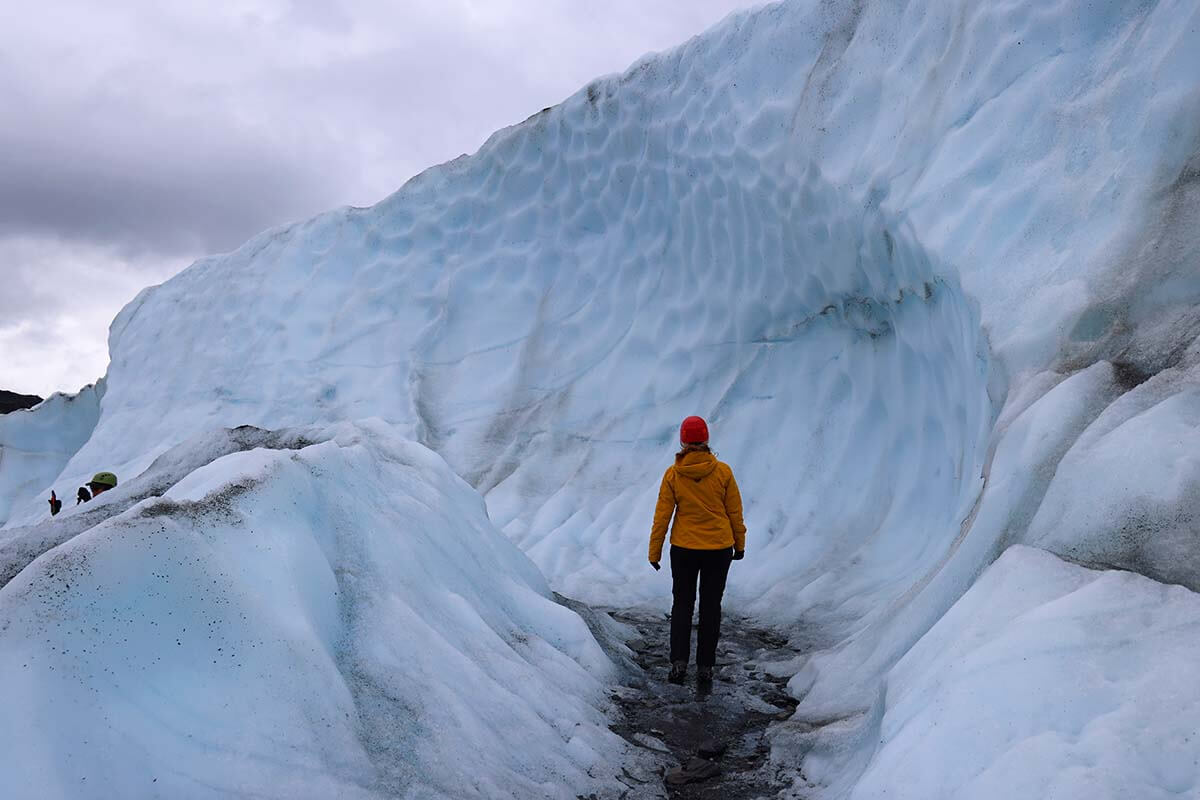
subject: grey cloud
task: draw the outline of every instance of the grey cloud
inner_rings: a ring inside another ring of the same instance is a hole
[[[107,362],[107,329],[113,315],[146,284],[159,282],[186,265],[183,260],[157,257],[131,261],[110,247],[70,243],[34,236],[0,238],[0,387],[44,395],[54,390],[73,391],[103,375]]]
[[[219,109],[164,109],[98,94],[92,107],[64,103],[49,109],[0,92],[0,102],[21,124],[0,129],[0,235],[38,233],[162,252],[227,250],[264,227],[320,210],[353,174],[354,153],[341,152],[335,142],[293,140],[265,128],[232,126]],[[279,127],[286,130],[292,120],[279,118]],[[0,87],[13,84],[0,73]]]
[[[0,105],[10,123],[0,127],[0,234],[34,232],[163,252],[226,250],[264,228],[345,203],[364,204],[380,198],[420,168],[476,148],[490,132],[561,99],[597,74],[621,69],[644,50],[672,44],[737,3],[730,0],[651,5],[623,1],[606,7],[564,2],[472,5],[416,2],[357,5],[294,0],[286,14],[272,20],[251,13],[196,24],[196,10],[171,13],[150,2],[124,9],[76,7],[77,26],[113,25],[109,46],[77,33],[76,49],[62,49],[31,67],[20,60],[21,48],[0,64]],[[57,60],[59,73],[48,76],[42,68]]]

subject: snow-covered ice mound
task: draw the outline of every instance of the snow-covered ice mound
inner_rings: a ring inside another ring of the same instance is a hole
[[[1087,564],[1117,566],[1200,591],[1200,457],[1200,369],[1175,367],[1161,372],[1121,396],[1105,408],[1082,433],[1060,462],[1023,540]]]
[[[1008,550],[933,629],[900,661],[890,675],[878,756],[850,796],[855,800],[958,800],[1009,800],[1015,798],[1171,800],[1200,793],[1200,767],[1195,740],[1200,707],[1193,666],[1200,660],[1200,596],[1178,586],[1167,586],[1128,572],[1088,570],[1062,561],[1042,551],[1018,546]]]
[[[32,563],[0,590],[0,686],[9,723],[0,729],[0,769],[10,798],[213,797],[560,797],[565,786],[587,794],[610,782],[623,757],[623,742],[608,730],[602,686],[612,667],[578,615],[554,603],[537,569],[487,521],[482,499],[424,447],[400,439],[382,422],[259,435],[269,447],[229,452],[186,473],[164,493],[114,514],[130,497],[107,497],[109,516]],[[195,440],[156,471],[165,480],[187,458],[231,450],[228,431]]]

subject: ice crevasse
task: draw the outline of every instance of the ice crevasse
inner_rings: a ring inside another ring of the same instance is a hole
[[[1099,579],[1075,570],[1120,568],[1142,573],[1130,596],[1169,582],[1187,587],[1146,606],[1147,619],[1187,613],[1200,580],[1194,520],[1200,508],[1196,347],[1200,244],[1200,11],[1193,2],[817,3],[800,0],[737,15],[673,51],[651,57],[494,136],[475,154],[426,171],[373,208],[340,210],[270,232],[144,292],[113,321],[107,382],[86,442],[57,461],[59,486],[82,481],[98,463],[135,476],[191,437],[246,424],[270,430],[374,417],[437,453],[485,498],[489,516],[563,594],[619,606],[666,602],[664,579],[645,568],[645,539],[655,491],[683,415],[704,414],[747,499],[748,554],[730,579],[730,606],[790,630],[816,648],[790,682],[801,703],[795,718],[773,731],[774,757],[810,796],[843,797],[901,780],[910,747],[957,759],[962,780],[923,786],[921,797],[1005,796],[1023,783],[1001,754],[1026,746],[1028,765],[1062,776],[1056,797],[1085,796],[1105,780],[1085,765],[1116,757],[1142,797],[1196,786],[1195,742],[1167,770],[1112,742],[1134,735],[1165,740],[1179,716],[1114,715],[1061,663],[1045,657],[1037,691],[1047,704],[1069,697],[1083,710],[1037,730],[1007,721],[999,738],[914,736],[932,712],[912,710],[917,696],[954,720],[971,709],[946,676],[969,650],[927,645],[956,618],[946,612],[985,593],[1010,607],[1025,571],[1064,586]],[[1171,685],[1106,647],[1085,591],[1075,591],[1077,630],[1098,671],[1131,691]],[[2,546],[55,540],[36,522],[44,513],[40,494],[3,483],[12,500]],[[47,412],[39,407],[0,430],[6,459],[17,434]],[[1013,659],[1048,646],[1032,634],[1003,640]],[[1164,670],[1183,669],[1185,649],[1163,648]],[[1075,737],[1059,748],[1030,747],[1036,735]],[[1047,566],[1045,550],[1085,566]],[[1078,735],[1103,717],[1109,736]],[[953,635],[983,635],[962,622]],[[1062,624],[1029,628],[1060,636]]]

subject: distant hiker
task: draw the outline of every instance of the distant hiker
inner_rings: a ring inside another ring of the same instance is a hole
[[[88,502],[94,497],[108,490],[116,487],[118,482],[115,473],[103,471],[95,474],[86,486],[79,487],[77,494],[77,504]],[[49,501],[52,516],[56,514],[62,509],[62,502],[58,500],[53,489]]]
[[[680,430],[681,449],[664,474],[655,511],[649,546],[649,561],[655,570],[659,570],[664,540],[673,515],[670,552],[673,587],[670,645],[670,682],[679,684],[685,680],[691,647],[691,624],[699,579],[699,626],[696,652],[697,678],[700,683],[711,682],[720,627],[722,597],[731,560],[743,559],[745,546],[745,528],[740,494],[730,466],[717,460],[708,445],[709,433],[705,421],[696,415],[683,420]]]
[[[94,497],[104,492],[117,486],[117,478],[115,474],[111,472],[103,471],[95,474],[92,479],[88,482],[86,487],[80,487],[77,494],[77,505],[81,502],[87,502]],[[90,487],[90,496],[88,491]]]

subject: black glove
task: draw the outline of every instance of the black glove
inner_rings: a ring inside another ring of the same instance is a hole
[[[742,560],[745,554],[743,550],[737,550],[735,549],[733,553],[732,560]]]
[[[56,515],[62,509],[62,502],[58,500],[54,491],[52,490],[49,502],[52,515]]]
[[[92,497],[87,488],[82,486],[78,488],[77,497],[77,505],[81,503],[90,501]]]
[[[650,562],[651,566],[657,571],[659,571],[661,567],[659,562]]]

